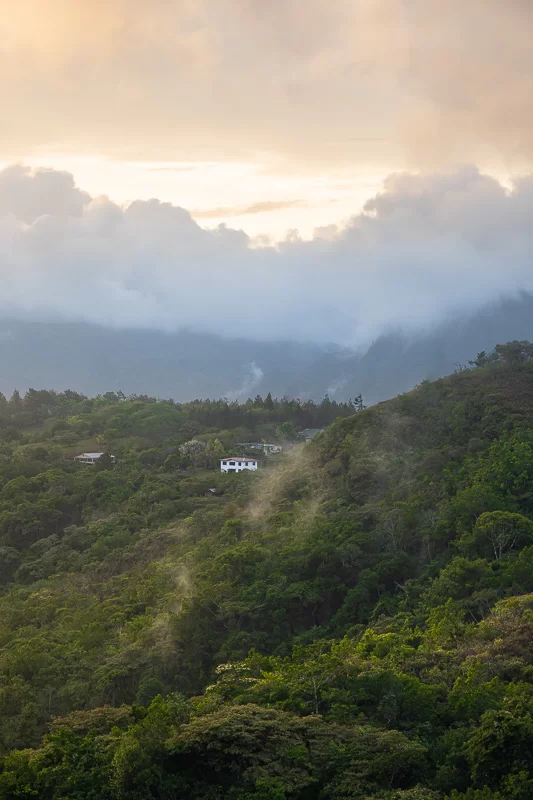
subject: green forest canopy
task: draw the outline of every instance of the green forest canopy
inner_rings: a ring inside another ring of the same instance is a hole
[[[183,405],[117,395],[88,399],[72,393],[32,392],[0,401],[0,798],[160,798],[310,800],[381,798],[385,800],[525,800],[533,796],[533,348],[522,342],[498,347],[494,355],[479,354],[468,369],[363,411],[361,399],[342,405],[256,398],[244,404],[202,401]],[[291,441],[302,427],[326,427],[338,417],[314,442],[268,458],[259,474],[220,475],[216,460],[238,441]],[[71,460],[74,453],[91,449],[113,451],[118,461],[85,468]]]

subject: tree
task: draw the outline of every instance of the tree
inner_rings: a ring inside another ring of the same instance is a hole
[[[17,549],[10,547],[0,546],[0,582],[2,583],[10,581],[12,579],[16,569],[20,562],[21,554]]]
[[[218,459],[224,456],[225,452],[225,449],[220,439],[216,438],[213,444],[213,455]]]
[[[106,470],[110,470],[114,468],[114,462],[112,456],[108,453],[103,453],[97,461],[94,468],[96,472]]]
[[[463,536],[460,543],[461,548],[473,554],[501,561],[504,555],[509,551],[519,549],[533,543],[533,522],[521,514],[504,511],[490,511],[480,515],[471,534]]]
[[[172,766],[169,762],[169,750],[167,743],[174,729],[189,719],[191,709],[184,700],[177,695],[170,695],[164,699],[160,696],[155,697],[146,711],[140,713],[140,718],[121,739],[113,759],[113,773],[112,782],[116,792],[115,797],[131,800],[148,800],[152,798],[173,797],[172,790],[175,785]]]
[[[45,737],[42,748],[35,751],[16,751],[3,759],[2,770],[0,777],[0,800],[10,800],[17,798],[40,798],[40,800],[54,800],[59,797],[68,800],[114,800],[115,794],[109,780],[110,759],[112,755],[97,737],[92,734],[81,736],[71,731],[63,730]]]
[[[505,800],[504,796],[498,792],[494,792],[489,787],[485,787],[482,789],[475,789],[469,788],[465,793],[453,790],[450,796],[446,796],[445,800]]]
[[[291,442],[297,440],[297,433],[294,424],[290,422],[284,422],[279,425],[276,429],[276,435],[278,439]]]
[[[356,412],[360,412],[366,409],[366,407],[364,404],[363,397],[361,393],[360,393],[354,397],[352,401]]]
[[[471,360],[467,363],[472,367],[481,368],[489,365],[497,361],[498,361],[498,354],[495,350],[488,354],[484,351],[479,352],[474,360]]]
[[[474,783],[478,786],[486,785],[493,789],[500,789],[510,773],[523,774],[522,782],[529,781],[529,792],[533,791],[533,696],[530,686],[518,686],[515,691],[509,692],[500,708],[487,711],[482,717],[479,725],[474,728],[467,744],[466,751]],[[506,798],[514,795],[505,794]]]
[[[9,401],[9,408],[11,413],[17,413],[23,410],[23,403],[19,391],[15,388],[13,392]]]
[[[181,791],[184,795],[196,797],[218,796],[253,797],[305,797],[314,787],[325,800],[357,799],[382,789],[406,787],[423,771],[425,764],[425,750],[396,731],[385,731],[365,726],[354,727],[327,724],[318,716],[299,717],[274,709],[266,709],[250,704],[242,706],[226,706],[204,716],[198,716],[180,728],[170,745],[172,770],[179,778]]]
[[[499,360],[504,363],[510,365],[516,364],[532,360],[533,358],[533,343],[526,341],[518,341],[517,340],[501,345],[496,345],[495,352]]]

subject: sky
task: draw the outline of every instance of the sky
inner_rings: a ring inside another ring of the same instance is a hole
[[[523,214],[531,216],[529,175],[533,173],[533,2],[526,0],[250,0],[17,0],[0,19],[0,271],[8,288],[1,302],[5,312],[65,314],[72,305],[69,282],[84,281],[80,264],[124,292],[113,307],[92,288],[93,317],[165,327],[194,324],[225,332],[212,309],[217,303],[233,310],[229,295],[250,279],[249,295],[273,295],[258,335],[268,336],[268,321],[286,315],[282,328],[295,336],[360,341],[388,323],[374,308],[396,309],[389,324],[406,324],[449,312],[462,298],[442,299],[441,274],[477,286],[480,298],[527,288],[530,270],[526,248],[530,244]],[[217,296],[205,300],[210,311],[190,321],[186,303],[200,309],[199,293],[217,270]],[[312,292],[311,307],[322,321],[314,332],[300,320],[299,298]],[[399,299],[424,297],[435,297],[425,310],[397,309]],[[412,291],[389,298],[386,284],[392,271]],[[44,299],[40,282],[53,284],[56,298],[68,297],[65,307]],[[415,208],[413,197],[424,197],[434,211],[427,230],[423,209]],[[198,258],[204,272],[197,286],[185,273]],[[506,251],[520,250],[515,272],[508,276]],[[331,274],[352,293],[325,291]],[[442,232],[442,218],[454,219],[455,228]],[[391,218],[408,221],[391,229]],[[469,287],[468,302],[478,302]]]

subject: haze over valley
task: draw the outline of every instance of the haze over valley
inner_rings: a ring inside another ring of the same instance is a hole
[[[332,399],[346,400],[361,393],[368,404],[389,398],[400,392],[407,391],[422,381],[448,374],[464,366],[479,352],[506,341],[533,338],[533,297],[524,294],[515,300],[501,301],[478,312],[431,327],[427,333],[408,334],[398,330],[381,336],[365,348],[355,349],[334,344],[304,343],[289,341],[256,341],[243,336],[236,338],[189,331],[170,332],[146,329],[117,329],[89,323],[59,322],[32,322],[5,318],[0,324],[0,390],[8,397],[16,388],[23,392],[30,388],[49,386],[60,390],[73,389],[90,396],[120,390],[127,394],[144,394],[183,402],[200,397],[223,397],[241,402],[258,394],[321,400],[327,393]]]

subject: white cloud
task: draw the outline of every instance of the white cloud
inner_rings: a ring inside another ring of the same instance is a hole
[[[42,169],[31,171],[19,164],[14,164],[0,171],[0,218],[12,212],[18,220],[30,223],[43,214],[79,217],[91,198],[87,193],[79,190],[75,185],[73,176],[67,172],[50,169]]]
[[[384,331],[400,327],[408,332],[432,326],[455,314],[478,309],[501,296],[533,289],[533,178],[519,180],[510,191],[471,166],[440,174],[390,176],[381,193],[344,227],[304,242],[295,235],[275,247],[254,248],[246,234],[223,226],[211,231],[201,228],[184,209],[156,201],[136,201],[124,209],[105,198],[91,199],[77,188],[69,175],[18,168],[0,172],[0,312],[5,316],[81,320],[117,326],[169,329],[187,327],[235,337],[332,341],[353,345],[364,344]]]

